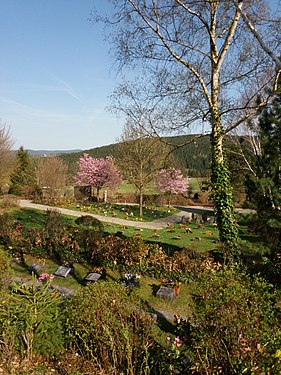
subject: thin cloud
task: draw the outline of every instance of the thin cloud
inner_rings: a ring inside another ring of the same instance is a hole
[[[53,73],[49,72],[49,74],[58,85],[57,88],[62,91],[69,95],[71,97],[75,99],[81,103],[83,103],[83,99],[77,93],[71,85],[65,81],[54,75]]]

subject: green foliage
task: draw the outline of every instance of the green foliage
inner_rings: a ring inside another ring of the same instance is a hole
[[[278,320],[274,310],[275,298],[274,290],[262,279],[257,277],[252,279],[243,272],[232,269],[223,269],[216,272],[206,272],[195,282],[191,284],[191,292],[193,296],[193,315],[195,328],[192,334],[193,345],[192,362],[198,373],[203,373],[207,368],[209,373],[216,374],[220,373],[235,374],[259,374],[263,373],[278,374],[281,369],[281,363],[274,357],[281,344],[281,331],[278,325]]]
[[[9,285],[10,279],[12,275],[12,270],[10,266],[11,259],[8,255],[6,251],[0,246],[0,292]]]
[[[222,242],[226,247],[226,256],[229,260],[230,256],[230,250],[233,256],[233,251],[235,244],[237,240],[238,231],[237,224],[234,211],[234,203],[233,199],[232,188],[230,184],[230,180],[229,171],[226,158],[221,163],[216,156],[215,150],[213,154],[212,169],[211,182],[212,192],[211,196],[214,202],[218,228],[219,230],[219,237]]]
[[[34,164],[33,166],[32,160],[27,151],[22,147],[20,147],[17,153],[16,157],[17,161],[16,166],[10,177],[11,184],[9,193],[17,195],[28,194],[32,193],[32,189],[35,188],[35,181],[36,183]]]
[[[281,241],[281,209],[281,176],[280,172],[281,164],[281,98],[280,90],[279,94],[275,96],[271,103],[269,103],[262,113],[259,119],[259,134],[261,149],[261,154],[257,156],[255,166],[256,174],[249,176],[246,181],[248,200],[252,203],[256,209],[259,221],[259,225],[258,229],[263,235],[265,243],[272,249],[274,255],[280,249]]]
[[[0,312],[1,330],[0,328],[1,342],[7,345],[7,336],[14,345],[13,349],[20,353],[24,353],[29,360],[32,356],[33,352],[48,356],[53,355],[63,348],[64,341],[63,322],[62,313],[60,307],[62,300],[60,295],[54,290],[49,291],[49,282],[43,283],[37,287],[37,279],[33,277],[31,285],[14,283],[10,294],[7,298],[7,303],[1,303]]]
[[[81,216],[74,221],[78,226],[78,234],[77,232],[78,239],[81,243],[84,248],[85,252],[91,254],[91,257],[95,256],[96,248],[98,243],[101,239],[104,232],[104,227],[101,221],[89,215],[84,215],[86,216]]]
[[[141,312],[139,303],[128,296],[125,286],[111,282],[103,282],[89,285],[78,292],[69,302],[66,307],[68,336],[78,353],[91,360],[99,366],[101,370],[105,371],[112,374],[144,374],[146,364],[150,333],[152,322],[145,314]]]
[[[48,256],[54,259],[65,262],[73,262],[78,259],[78,255],[80,248],[69,228],[65,223],[64,218],[58,210],[51,209],[44,212],[44,219],[42,231],[42,241],[41,245]],[[35,237],[35,241],[38,241],[37,237]]]

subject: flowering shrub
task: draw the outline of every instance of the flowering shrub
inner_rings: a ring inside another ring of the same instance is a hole
[[[41,274],[38,278],[38,282],[43,282],[50,281],[50,282],[54,279],[54,275],[52,274],[45,273]]]

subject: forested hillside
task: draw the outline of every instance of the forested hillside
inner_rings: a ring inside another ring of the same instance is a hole
[[[194,135],[182,135],[184,136],[165,137],[163,140],[175,145],[175,149],[173,153],[175,157],[175,161],[176,167],[181,169],[187,173],[190,177],[202,177],[209,176],[211,159],[210,146],[209,138],[207,137],[200,138],[190,144],[186,144],[194,138]],[[117,152],[118,144],[112,144],[78,152],[63,154],[59,156],[68,163],[71,175],[75,173],[77,169],[77,162],[80,156],[86,153],[93,157],[102,158],[108,156],[115,156]],[[185,144],[185,146],[180,147],[180,146]]]

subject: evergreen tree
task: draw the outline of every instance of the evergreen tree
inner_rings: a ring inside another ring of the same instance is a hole
[[[36,182],[35,171],[33,163],[31,158],[26,150],[21,146],[17,152],[16,161],[16,165],[10,177],[10,193],[18,195],[29,193],[31,189],[35,187]]]
[[[256,175],[248,177],[246,182],[248,197],[249,201],[253,203],[256,209],[259,222],[259,228],[265,240],[270,247],[274,249],[280,248],[281,240],[281,93],[279,84],[279,91],[270,104],[265,108],[260,117],[259,122],[259,127],[261,147],[261,154],[256,157]]]

